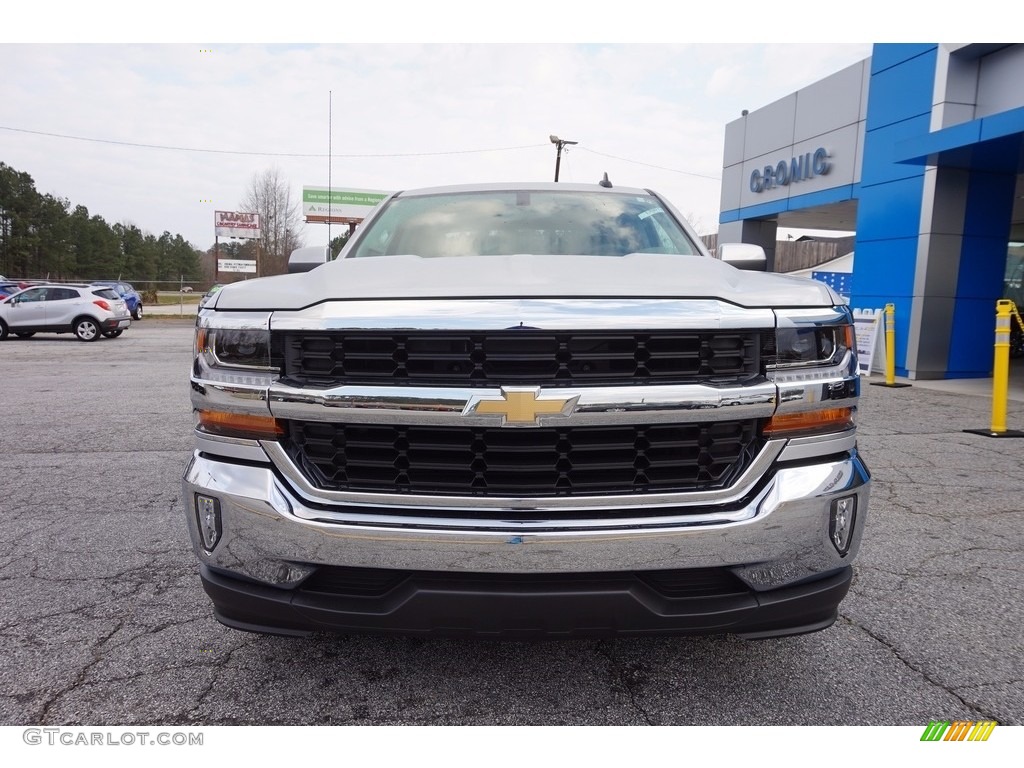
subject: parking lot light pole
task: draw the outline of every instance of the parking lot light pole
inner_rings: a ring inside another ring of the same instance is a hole
[[[549,138],[551,142],[557,146],[556,159],[554,179],[555,183],[559,181],[560,160],[563,147],[567,145],[575,145],[579,143],[577,141],[563,140],[555,135],[550,135]]]

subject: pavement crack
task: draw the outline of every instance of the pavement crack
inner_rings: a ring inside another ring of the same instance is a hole
[[[90,648],[92,660],[85,664],[71,684],[56,693],[44,703],[39,718],[39,722],[44,724],[48,722],[50,712],[54,705],[66,694],[76,689],[85,682],[85,678],[89,674],[90,670],[103,660],[103,654],[100,649],[118,632],[122,629],[125,623],[125,619],[118,619],[111,630],[99,638]]]
[[[992,714],[985,711],[978,706],[967,701],[953,688],[930,676],[927,672],[904,657],[897,647],[878,634],[857,622],[844,613],[840,613],[840,617],[850,625],[860,630],[872,639],[884,647],[901,663],[908,669],[922,677],[928,683],[944,691],[957,700],[968,710],[978,713],[980,719],[989,720],[997,720]]]
[[[58,610],[49,613],[34,615],[18,619],[8,624],[0,625],[0,633],[5,633],[9,630],[16,628],[24,628],[26,621],[37,623],[43,620],[52,618],[82,614],[88,618],[95,618],[86,612],[90,609],[95,608],[109,604],[110,601],[98,601],[75,606],[71,608]]]
[[[191,723],[199,719],[199,712],[209,696],[218,686],[221,682],[219,673],[228,668],[235,653],[251,645],[253,640],[246,638],[230,649],[221,657],[212,659],[211,662],[203,665],[214,670],[209,681],[196,698],[195,703],[188,711],[186,716]]]
[[[995,680],[959,686],[959,690],[969,690],[977,688],[984,688],[999,685],[1012,686],[1024,684],[1024,679],[1016,678],[1015,679],[1003,680]]]
[[[633,707],[643,719],[646,725],[658,725],[659,723],[653,719],[640,702],[631,680],[629,671],[623,667],[607,647],[606,642],[600,642],[596,644],[595,650],[608,661],[612,682],[625,691]]]

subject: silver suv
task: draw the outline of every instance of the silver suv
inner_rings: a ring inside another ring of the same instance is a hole
[[[110,287],[60,284],[36,285],[19,292],[0,302],[0,341],[12,333],[20,337],[31,337],[37,332],[72,333],[81,341],[95,341],[101,336],[116,338],[132,323],[125,301]]]

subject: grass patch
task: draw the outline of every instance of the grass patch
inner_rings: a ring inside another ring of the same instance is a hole
[[[157,305],[177,305],[181,304],[190,305],[197,305],[204,294],[202,293],[183,293],[179,294],[169,295],[161,294],[157,296]]]
[[[196,315],[175,315],[149,314],[141,321],[133,321],[129,333],[134,329],[159,323],[176,324],[194,326],[196,322]]]

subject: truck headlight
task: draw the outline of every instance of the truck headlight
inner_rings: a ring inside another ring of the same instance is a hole
[[[197,328],[195,338],[195,350],[197,358],[201,358],[208,367],[267,370],[278,370],[279,362],[272,359],[270,330],[261,329],[222,328]]]
[[[848,350],[854,349],[854,333],[852,325],[843,324],[834,326],[814,327],[798,327],[778,328],[775,335],[775,351],[774,360],[769,360],[769,364],[779,368],[814,365],[828,366],[840,363]]]
[[[856,366],[856,345],[852,314],[843,306],[828,310],[781,310],[777,312],[778,325],[762,350],[767,378],[778,386],[779,403],[777,411],[762,427],[763,435],[771,437],[809,436],[848,431],[853,428],[859,389]]]
[[[279,439],[284,433],[284,424],[269,414],[267,389],[280,377],[284,362],[280,342],[269,330],[269,313],[219,313],[207,311],[200,315],[194,337],[194,357],[192,373],[192,400],[197,430],[212,435],[255,440],[264,439]]]
[[[269,331],[269,313],[235,313],[222,317],[215,313],[204,313],[195,331],[193,377],[199,379],[225,384],[267,387],[278,377],[283,366],[283,355],[278,342]]]

